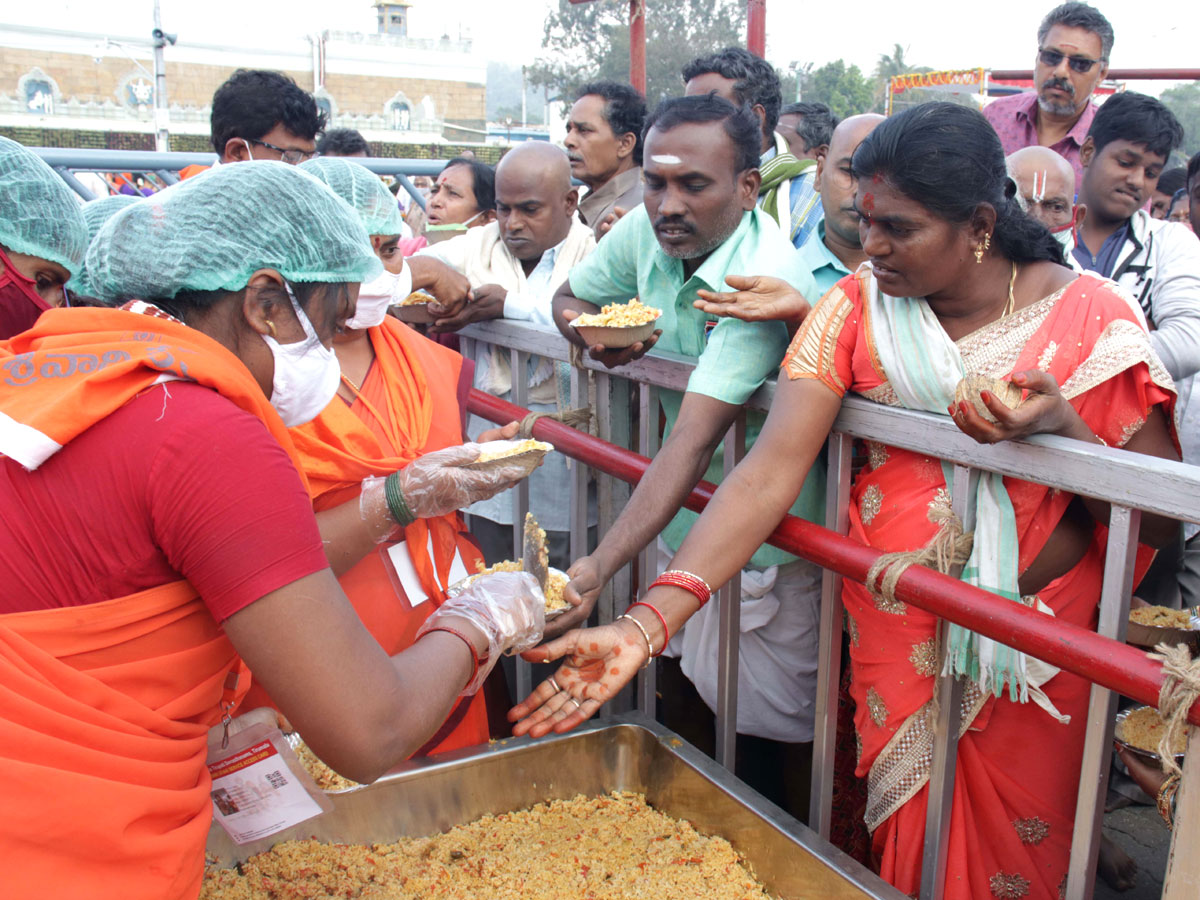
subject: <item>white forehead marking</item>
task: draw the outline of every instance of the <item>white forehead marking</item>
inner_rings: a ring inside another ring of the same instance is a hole
[[[652,155],[651,160],[656,163],[662,165],[678,165],[682,163],[682,161],[678,156],[666,154],[664,155]]]

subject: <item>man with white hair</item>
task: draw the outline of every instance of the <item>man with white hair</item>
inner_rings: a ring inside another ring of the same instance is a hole
[[[1048,147],[1030,146],[1009,154],[1006,160],[1009,173],[1017,187],[1017,199],[1023,210],[1033,218],[1043,223],[1063,246],[1067,262],[1075,268],[1080,268],[1072,255],[1075,247],[1074,231],[1087,211],[1075,203],[1075,179],[1073,167],[1066,159]]]

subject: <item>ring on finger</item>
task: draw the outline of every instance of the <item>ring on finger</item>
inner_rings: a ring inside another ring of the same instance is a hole
[[[552,675],[548,680],[549,684],[554,688],[555,693],[562,692],[562,688],[558,684]]]
[[[581,709],[582,704],[577,700],[574,697],[568,696],[567,700],[570,702],[575,704],[577,710]]]

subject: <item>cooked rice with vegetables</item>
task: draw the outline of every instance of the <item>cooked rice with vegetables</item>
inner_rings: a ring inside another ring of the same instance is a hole
[[[1165,732],[1165,725],[1156,709],[1149,707],[1143,707],[1129,712],[1122,721],[1118,723],[1117,738],[1122,741],[1136,748],[1154,753],[1158,752],[1159,743]],[[1172,753],[1183,754],[1187,748],[1187,736],[1186,731],[1172,745]]]
[[[658,319],[662,313],[659,309],[643,305],[637,297],[625,304],[611,304],[603,306],[599,313],[582,314],[573,320],[573,325],[588,327],[633,327],[647,324]]]
[[[425,305],[433,301],[433,297],[427,293],[419,291],[411,293],[397,305],[404,307],[404,306]]]
[[[1149,606],[1131,609],[1129,616],[1130,621],[1146,626],[1155,627],[1162,627],[1189,630],[1191,617],[1190,610],[1184,609],[1178,610],[1160,606]]]
[[[244,862],[238,870],[207,870],[199,900],[279,900],[304,897],[333,897],[404,900],[437,896],[467,900],[566,900],[585,897],[601,900],[648,896],[658,900],[769,900],[769,895],[725,839],[701,835],[691,825],[649,808],[640,794],[615,792],[606,796],[554,801],[517,812],[485,817],[430,838],[406,838],[391,844],[347,845],[300,841],[285,842]]]
[[[359,786],[359,783],[355,782],[340,775],[316,756],[306,743],[300,740],[292,748],[319,788],[325,791],[340,791]]]
[[[550,569],[545,596],[545,610],[549,612],[567,608],[570,604],[565,599],[563,593],[569,580],[564,574]],[[489,574],[497,572],[515,572],[524,571],[522,563],[518,561],[503,561],[489,567],[485,567],[482,561],[476,563],[477,574]]]

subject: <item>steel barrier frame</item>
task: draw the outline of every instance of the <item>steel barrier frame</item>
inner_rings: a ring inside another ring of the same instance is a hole
[[[154,172],[170,184],[179,181],[176,172],[190,165],[212,166],[217,160],[216,153],[201,153],[146,151],[132,151],[30,147],[85,201],[96,199],[95,195],[74,176],[78,172],[107,172],[146,171]],[[412,183],[409,176],[435,176],[440,173],[448,159],[374,158],[356,158],[355,162],[362,164],[375,173],[395,177],[408,194],[425,210],[426,199]]]
[[[828,441],[827,529],[787,515],[768,540],[772,544],[824,567],[810,827],[829,838],[842,620],[840,584],[844,576],[862,582],[879,553],[845,536],[850,482],[850,446],[857,437],[949,460],[965,475],[973,468],[1017,477],[1111,503],[1110,526],[1097,632],[1060,622],[929,569],[913,566],[899,580],[896,597],[1092,681],[1066,898],[1086,900],[1092,896],[1112,742],[1116,692],[1157,706],[1162,667],[1124,643],[1138,527],[1142,511],[1188,521],[1200,521],[1200,468],[1051,435],[990,446],[977,444],[943,416],[882,406],[859,398],[847,397]],[[545,418],[534,424],[534,436],[551,441],[565,455],[585,463],[600,477],[635,485],[650,462],[657,430],[657,389],[684,390],[694,362],[676,354],[656,351],[633,364],[609,371],[590,359],[583,363],[596,382],[599,439]],[[925,900],[942,897],[955,767],[959,682],[940,676],[934,690],[942,703],[935,729],[920,896]],[[1173,900],[1195,897],[1200,884],[1200,867],[1187,849],[1189,838],[1200,834],[1200,754],[1187,756],[1163,897]],[[499,319],[463,329],[465,356],[491,344],[511,353],[514,371],[522,371],[531,354],[566,362],[568,346],[555,329]],[[718,760],[732,768],[736,715],[738,592],[721,591],[717,727]],[[522,417],[523,386],[515,378],[512,403],[472,390],[469,411],[498,424]],[[571,489],[573,559],[586,552],[586,531],[577,513],[587,500],[584,466],[574,466]],[[610,622],[637,591],[616,591],[610,584],[597,604],[599,622]],[[639,455],[613,435],[624,430],[610,418],[619,408],[640,422]],[[744,411],[724,439],[727,471],[744,449]],[[653,544],[634,563],[635,576],[623,574],[623,584],[645,585],[653,563]],[[653,716],[653,669],[638,676],[637,706]],[[703,509],[716,487],[702,481],[684,503],[689,509]],[[768,410],[776,386],[769,381],[745,404],[748,409]],[[587,374],[573,367],[571,379],[574,402],[587,395]],[[514,521],[520,522],[529,502],[527,492],[514,492]],[[1191,739],[1200,741],[1200,701],[1189,713]],[[601,506],[601,534],[620,510]],[[517,689],[522,697],[531,687],[527,666]],[[636,404],[628,403],[630,383],[637,388]],[[966,497],[953,497],[959,510]]]

